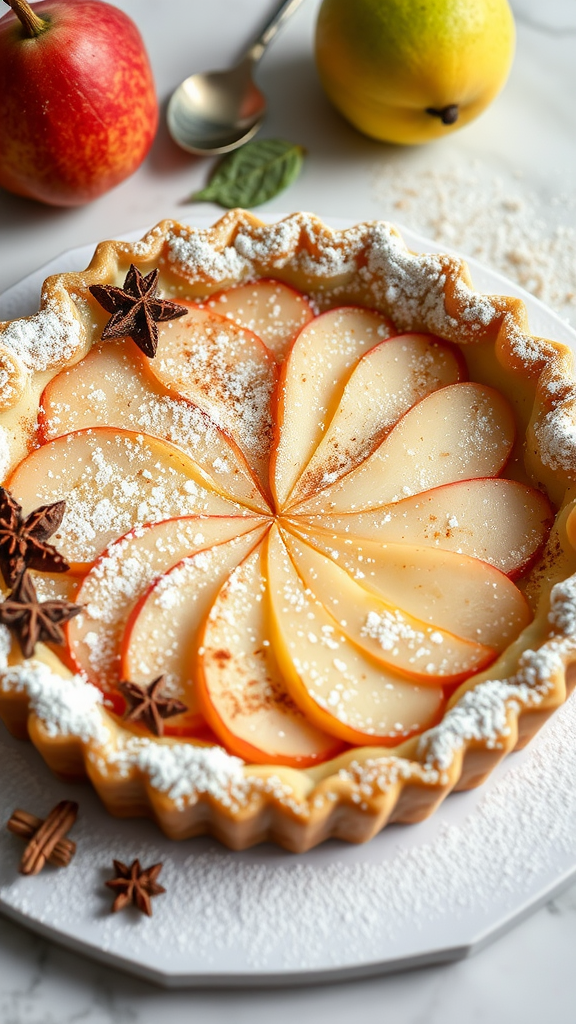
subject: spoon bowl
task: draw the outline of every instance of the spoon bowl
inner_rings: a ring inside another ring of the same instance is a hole
[[[186,151],[199,155],[224,154],[236,148],[254,136],[261,126],[266,113],[266,99],[252,79],[253,60],[249,57],[231,69],[189,76],[173,93],[168,107],[167,116],[169,130],[174,140]]]
[[[171,96],[167,112],[167,124],[173,140],[187,152],[200,155],[213,155],[224,154],[237,148],[253,137],[262,125],[266,112],[266,99],[253,80],[254,69],[269,43],[282,25],[300,5],[303,0],[282,0],[261,34],[239,63],[230,69],[194,74],[183,81]]]

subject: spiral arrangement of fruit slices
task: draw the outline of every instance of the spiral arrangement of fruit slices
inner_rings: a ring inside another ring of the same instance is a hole
[[[161,327],[156,357],[148,360],[129,339],[96,345],[83,360],[59,373],[44,390],[39,413],[40,444],[15,470],[6,484],[25,510],[65,497],[66,514],[54,541],[72,566],[68,575],[40,580],[46,594],[72,596],[84,609],[68,626],[66,661],[104,691],[112,712],[122,715],[121,679],[144,684],[164,673],[167,693],[180,699],[187,710],[166,724],[165,734],[199,742],[216,742],[248,761],[306,767],[334,756],[347,745],[393,746],[439,721],[450,693],[465,679],[489,666],[531,621],[531,610],[515,582],[541,553],[554,515],[545,495],[522,483],[501,477],[516,439],[513,413],[498,390],[469,380],[459,347],[427,334],[398,334],[392,324],[375,311],[348,306],[315,315],[307,298],[282,283],[264,280],[228,290]]]

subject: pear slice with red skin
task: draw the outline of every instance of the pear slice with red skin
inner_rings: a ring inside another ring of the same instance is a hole
[[[267,590],[262,543],[235,570],[223,586],[207,616],[199,643],[197,676],[200,705],[212,729],[228,749],[248,762],[286,765],[305,768],[334,757],[342,750],[343,743],[308,722],[287,691],[271,647],[266,594]]]
[[[324,606],[342,631],[354,644],[398,674],[433,685],[458,683],[487,667],[496,658],[496,650],[490,646],[462,638],[434,623],[420,619],[361,585],[344,569],[309,544],[300,542],[294,535],[284,532],[283,539],[289,554],[304,584]],[[504,577],[509,586],[514,586]]]
[[[223,584],[240,562],[261,538],[266,526],[203,549],[179,562],[153,582],[134,607],[127,621],[121,648],[121,677],[139,683],[143,683],[165,674],[164,692],[181,700],[188,707],[185,716],[177,716],[171,724],[173,728],[197,728],[203,719],[199,702],[196,681],[196,663],[197,635]]]
[[[306,587],[291,560],[277,528],[273,527],[266,540],[266,572],[270,613],[271,641],[287,690],[311,723],[351,744],[393,746],[437,723],[442,716],[445,700],[442,688],[430,680],[423,686],[407,681],[354,645],[339,627],[335,620]]]
[[[180,450],[156,438],[113,428],[95,428],[75,432],[56,439],[31,452],[15,469],[5,486],[22,506],[24,515],[41,505],[64,499],[66,503],[64,518],[52,541],[69,563],[73,573],[82,575],[110,542],[140,524],[193,514],[216,515],[242,514],[243,510],[210,489],[210,483],[196,464]]]
[[[349,472],[366,459],[406,412],[417,402],[438,389],[467,378],[466,365],[457,347],[434,336],[423,334],[404,334],[387,339],[364,354],[351,373],[334,416],[290,498],[290,503],[296,503]]]
[[[509,405],[499,392],[488,386],[470,382],[449,385],[424,398],[408,411],[367,459],[337,482],[291,509],[291,513],[299,515],[336,514],[365,511],[456,481],[499,475],[511,454],[515,436],[515,421]]]
[[[258,530],[265,527],[261,519],[244,517],[208,517],[193,516],[169,520],[135,529],[116,541],[101,555],[83,581],[76,598],[76,602],[84,606],[84,611],[67,624],[68,647],[77,670],[83,672],[92,682],[108,693],[121,677],[121,646],[126,626],[135,607],[154,582],[182,560],[214,546],[251,536],[250,545],[257,542]]]
[[[172,394],[145,370],[145,357],[129,338],[118,342],[110,342],[94,347],[83,360],[58,374],[48,383],[41,397],[38,421],[39,439],[43,443],[79,429],[102,426],[139,431],[169,442],[182,450],[198,464],[210,479],[214,490],[257,511],[266,512],[267,504],[256,483],[245,459],[232,439],[213,423],[205,413],[188,401]]]
[[[396,332],[392,324],[380,314],[360,307],[341,307],[321,314],[302,329],[283,364],[277,391],[274,416],[274,436],[270,472],[270,483],[278,509],[285,507],[293,489],[321,440],[338,406],[344,387],[353,368],[364,353]]]
[[[314,313],[307,298],[301,293],[285,283],[271,279],[261,279],[252,283],[240,285],[214,295],[201,304],[210,311],[223,316],[257,335],[272,352],[278,361],[282,361],[294,339],[304,325],[314,318]]]
[[[532,620],[532,613],[524,596],[507,576],[487,563],[455,552],[411,545],[358,540],[352,544],[341,536],[299,529],[298,536],[344,569],[364,588],[381,597],[390,605],[415,618],[470,641],[490,647],[501,653]]]
[[[272,431],[270,401],[277,381],[278,368],[273,355],[256,335],[228,320],[191,303],[187,315],[159,326],[158,346],[155,358],[146,361],[146,369],[170,391],[187,399],[209,416],[211,420],[233,438],[262,486],[268,492],[268,470]]]
[[[313,527],[316,534],[346,538],[353,546],[360,540],[388,543],[412,544],[460,553],[488,562],[514,580],[526,572],[541,553],[554,519],[554,511],[547,497],[539,491],[520,482],[502,478],[481,478],[448,484],[370,511],[331,516],[294,517],[295,527],[306,529]]]

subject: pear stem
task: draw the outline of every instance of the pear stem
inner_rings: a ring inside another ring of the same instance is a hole
[[[452,104],[440,109],[431,107],[426,109],[426,113],[430,115],[438,118],[446,125],[452,125],[457,121],[459,114],[459,108],[457,104]]]
[[[49,27],[49,22],[38,17],[34,12],[27,0],[4,0],[12,9],[20,21],[25,31],[26,35],[30,38],[37,37]]]

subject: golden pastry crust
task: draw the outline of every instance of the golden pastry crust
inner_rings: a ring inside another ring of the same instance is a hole
[[[4,411],[13,407],[22,398],[27,380],[27,370],[14,352],[0,346],[0,411]]]
[[[150,815],[172,839],[210,833],[235,850],[269,839],[299,853],[332,836],[359,843],[370,838],[389,822],[416,822],[428,816],[452,789],[467,789],[481,783],[506,753],[525,744],[565,699],[576,669],[576,540],[576,382],[572,374],[572,353],[562,344],[531,337],[524,303],[513,298],[474,293],[466,265],[453,257],[410,254],[395,229],[378,221],[336,233],[310,215],[296,215],[268,226],[244,211],[231,211],[209,230],[190,229],[167,220],[136,243],[100,243],[86,272],[56,275],[45,282],[39,314],[0,326],[0,369],[11,375],[0,399],[0,433],[8,438],[4,461],[13,467],[27,450],[43,388],[61,367],[74,365],[99,338],[105,319],[88,300],[88,287],[95,283],[121,284],[132,262],[144,273],[159,267],[162,293],[173,300],[205,298],[239,282],[265,277],[283,281],[312,296],[320,310],[343,304],[365,305],[391,318],[400,330],[431,332],[458,344],[465,353],[471,380],[495,386],[513,407],[518,433],[513,462],[515,477],[545,489],[559,511],[545,549],[527,577],[525,592],[534,612],[534,620],[487,671],[472,676],[455,691],[438,726],[389,750],[359,746],[317,767],[301,770],[275,765],[246,765],[218,748],[167,738],[146,738],[124,729],[107,711],[98,690],[74,676],[52,652],[38,644],[35,658],[25,664],[14,650],[4,650],[5,667],[0,678],[0,714],[14,735],[29,735],[53,771],[65,778],[89,777],[110,812],[119,816]]]

